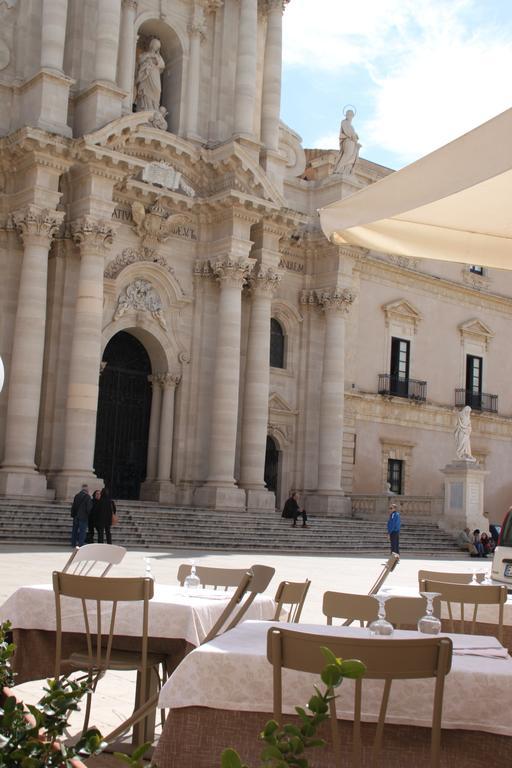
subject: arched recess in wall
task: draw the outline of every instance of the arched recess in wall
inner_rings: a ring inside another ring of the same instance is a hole
[[[169,131],[178,135],[180,130],[183,74],[183,57],[184,51],[182,43],[176,31],[160,19],[146,19],[139,25],[138,32],[135,73],[137,72],[138,62],[140,56],[147,48],[152,38],[158,38],[161,43],[161,54],[166,66],[161,76],[162,86],[162,95],[161,102],[168,112],[167,119]]]
[[[296,357],[298,345],[298,330],[302,321],[302,317],[295,307],[290,303],[282,299],[277,299],[272,302],[272,318],[277,321],[282,329],[284,336],[284,367],[281,369],[292,375],[296,364]],[[274,373],[280,369],[272,368]]]

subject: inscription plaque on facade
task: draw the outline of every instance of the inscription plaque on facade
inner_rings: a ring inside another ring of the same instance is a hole
[[[470,514],[476,513],[477,515],[480,511],[480,485],[475,483],[469,483],[468,486],[468,502],[469,510],[468,510]]]
[[[287,259],[281,258],[279,264],[279,268],[286,269],[286,270],[298,273],[304,273],[304,264],[294,261]]]

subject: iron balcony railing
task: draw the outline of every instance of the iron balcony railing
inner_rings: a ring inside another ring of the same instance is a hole
[[[455,406],[462,407],[468,405],[474,410],[479,411],[484,411],[494,413],[498,413],[498,395],[494,394],[472,392],[471,390],[461,389],[455,389]]]
[[[379,374],[378,389],[379,394],[384,395],[401,397],[420,402],[425,402],[427,394],[427,382],[408,378],[403,378],[386,374]]]

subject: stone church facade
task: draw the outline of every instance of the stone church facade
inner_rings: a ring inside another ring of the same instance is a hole
[[[290,488],[300,489],[311,512],[347,513],[353,500],[393,491],[423,500],[442,496],[442,467],[453,458],[454,406],[473,406],[473,453],[489,472],[485,504],[497,519],[509,501],[512,424],[510,333],[512,283],[508,274],[455,264],[415,261],[330,244],[321,233],[316,209],[377,181],[391,171],[362,158],[347,173],[333,174],[337,152],[303,149],[300,137],[280,120],[283,0],[2,0],[0,44],[0,353],[6,368],[6,384],[0,396],[0,495],[68,499],[85,480],[94,488],[105,482],[117,497],[251,511],[281,506]],[[162,110],[133,111],[138,71],[153,39],[160,41]]]

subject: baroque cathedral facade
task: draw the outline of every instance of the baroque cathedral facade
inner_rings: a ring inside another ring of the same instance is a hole
[[[509,354],[512,284],[507,274],[470,265],[414,261],[329,243],[320,230],[317,209],[378,180],[392,171],[362,158],[336,173],[337,151],[305,150],[298,135],[280,120],[283,0],[0,0],[0,68],[0,351],[7,381],[0,396],[0,496],[68,499],[86,481],[93,488],[104,482],[116,497],[248,511],[281,506],[290,488],[298,489],[311,512],[348,514],[352,506],[363,510],[390,491],[405,495],[420,513],[435,516],[442,489],[441,468],[453,457],[454,406],[473,407],[473,453],[488,472],[486,503],[497,517],[508,500],[512,428],[512,365]]]

